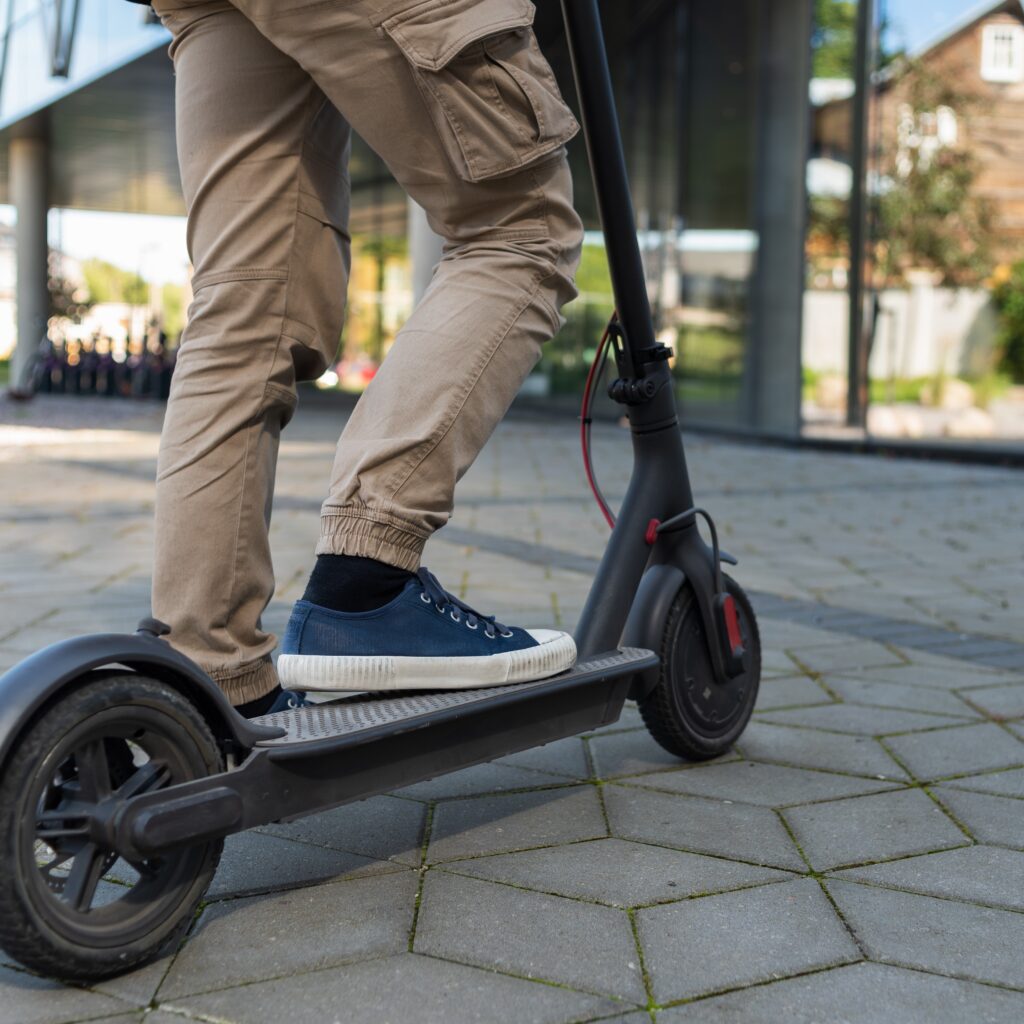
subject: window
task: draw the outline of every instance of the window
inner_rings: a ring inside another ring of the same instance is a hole
[[[1009,24],[994,24],[983,27],[981,75],[985,80],[996,82],[1018,82],[1024,80],[1024,26]]]

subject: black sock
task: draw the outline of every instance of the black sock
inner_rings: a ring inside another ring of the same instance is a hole
[[[343,612],[369,611],[383,606],[397,596],[413,574],[406,570],[367,557],[326,554],[320,554],[317,559],[303,595],[303,600],[324,607]]]
[[[267,694],[254,700],[236,706],[236,710],[245,718],[254,718],[259,717],[267,713],[283,690],[278,684],[274,689]]]

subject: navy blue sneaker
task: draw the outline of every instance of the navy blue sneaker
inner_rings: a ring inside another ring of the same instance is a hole
[[[275,714],[280,712],[302,708],[311,706],[312,702],[306,699],[304,692],[300,692],[284,689],[281,692],[268,710],[263,713],[266,715]]]
[[[556,630],[509,628],[475,611],[443,589],[435,577],[421,568],[395,599],[377,610],[352,613],[338,612],[303,600],[296,603],[287,627],[277,667],[282,684],[307,690],[377,691],[415,689],[457,689],[508,684],[545,678],[569,669],[575,663],[576,649],[572,636]]]

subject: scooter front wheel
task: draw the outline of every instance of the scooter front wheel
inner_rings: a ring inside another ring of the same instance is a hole
[[[123,803],[134,796],[222,770],[221,752],[203,717],[183,695],[164,683],[130,673],[96,674],[57,700],[27,729],[7,762],[0,785],[0,946],[25,966],[68,981],[96,981],[150,961],[184,933],[216,869],[223,843],[210,842],[146,860],[126,862],[111,846],[109,825]]]
[[[684,584],[675,598],[665,622],[659,652],[661,663],[657,684],[638,704],[641,715],[652,737],[669,752],[690,760],[707,760],[727,752],[746,728],[757,697],[761,667],[760,639],[755,616],[745,593],[736,581],[725,576],[725,587],[735,600],[744,647],[743,672],[722,684],[716,679],[711,664],[706,631],[695,597],[689,584]]]

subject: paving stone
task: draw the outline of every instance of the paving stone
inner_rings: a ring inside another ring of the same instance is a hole
[[[982,774],[970,776],[960,779],[953,779],[944,784],[953,788],[972,791],[1013,797],[1024,798],[1024,768],[1018,769],[1003,770]]]
[[[611,778],[627,775],[635,775],[651,771],[687,768],[687,762],[665,750],[644,730],[607,734],[593,737],[587,741],[593,761],[595,776],[599,778]]]
[[[507,764],[487,763],[465,769],[397,790],[396,794],[408,798],[427,801],[485,794],[522,789],[531,789],[550,784],[565,785],[565,776],[522,769]]]
[[[904,710],[838,703],[829,705],[771,712],[758,716],[760,720],[781,724],[819,729],[854,735],[877,736],[921,730],[928,730],[971,721],[965,716],[955,718]]]
[[[821,870],[966,845],[969,841],[963,833],[926,794],[917,789],[900,791],[792,808],[782,812],[814,869]]]
[[[432,870],[425,880],[413,950],[532,978],[542,978],[580,989],[637,1002],[647,1002],[638,957],[628,917],[623,911]]]
[[[531,1024],[562,1024],[611,1015],[620,1004],[612,1000],[425,956],[408,953],[317,972],[314,978],[299,976],[270,981],[177,1001],[174,1008],[202,1015],[207,1020],[229,1020],[243,1024],[279,1024],[283,1021],[365,1024],[487,1024],[497,1021],[518,1021]]]
[[[317,814],[292,823],[268,825],[256,831],[363,855],[367,857],[413,865],[420,864],[423,833],[426,819],[426,807],[418,802],[386,796],[380,796]]]
[[[933,659],[918,651],[905,651],[911,662],[905,666],[871,669],[857,673],[857,678],[951,690],[988,686],[998,682],[1011,682],[1015,680],[1014,675],[994,672],[974,663],[950,659]]]
[[[902,663],[903,659],[881,644],[865,640],[840,644],[832,644],[818,648],[802,648],[795,652],[800,662],[813,672],[822,673],[865,669],[875,667],[897,665]]]
[[[1024,915],[1007,911],[976,906],[956,901],[881,889],[852,882],[829,880],[826,886],[869,958],[982,982],[1024,988]]]
[[[998,720],[1006,720],[1024,718],[1024,683],[1006,686],[986,687],[974,688],[965,692],[965,700],[979,708],[991,717]]]
[[[842,772],[882,779],[906,780],[909,776],[874,738],[822,732],[809,729],[775,725],[756,721],[749,724],[737,745],[738,750],[747,758],[755,761]]]
[[[140,968],[93,985],[94,990],[139,1006],[148,1006],[152,1003],[177,951],[185,940],[181,940],[174,949],[168,950],[156,961]]]
[[[1018,1024],[1024,1015],[1024,994],[880,964],[860,963],[714,997],[658,1013],[658,1024],[766,1024],[784,1021],[788,1024],[897,1024],[1005,1024]]]
[[[498,759],[497,763],[504,764],[581,779],[590,777],[590,769],[586,756],[584,743],[579,737],[570,737],[543,746],[523,751]]]
[[[1019,723],[1015,722],[1013,723],[1009,723],[1007,727],[1009,731],[1024,741],[1024,723]]]
[[[457,873],[513,884],[524,888],[595,901],[618,907],[629,907],[675,900],[791,878],[790,873],[650,845],[614,839],[604,839],[555,847],[457,862],[445,869]]]
[[[211,904],[202,914],[195,930],[170,969],[159,993],[162,1002],[186,995],[334,965],[349,960],[402,951],[407,947],[419,877],[413,872],[400,872],[319,886],[276,895]]]
[[[854,704],[869,705],[963,717],[969,717],[977,714],[956,693],[938,688],[881,681],[864,678],[851,678],[830,675],[823,678],[823,683],[843,701]]]
[[[623,780],[623,784],[773,807],[781,807],[883,791],[899,784],[845,775],[744,761],[711,765],[688,771],[645,775]]]
[[[230,896],[269,891],[322,881],[357,877],[361,875],[403,870],[400,864],[294,841],[262,833],[249,832],[229,837],[215,877],[206,897],[212,900]]]
[[[65,1022],[104,1016],[116,1018],[134,1009],[129,1004],[109,996],[59,984],[22,971],[0,965],[0,1018],[13,1024],[61,1024]]]
[[[997,725],[990,723],[981,723],[961,728],[954,728],[919,734],[889,737],[886,741],[887,748],[919,779],[933,779],[994,769],[1024,765],[1024,745]]]
[[[977,845],[969,847],[909,858],[889,863],[864,866],[837,872],[837,877],[876,884],[926,895],[951,898],[1013,910],[1024,910],[1024,853],[995,847]]]
[[[665,1003],[860,959],[860,953],[815,880],[802,879],[637,911],[638,931],[655,1002]]]
[[[799,706],[833,703],[833,699],[818,683],[806,676],[782,676],[765,679],[761,682],[756,705],[758,710],[762,711]]]
[[[741,860],[760,865],[805,872],[807,867],[775,813],[766,808],[695,797],[675,795],[610,784],[603,789],[612,836]]]
[[[945,785],[933,787],[932,792],[950,812],[979,842],[990,843],[1024,849],[1024,816],[1020,800],[974,792],[968,792]]]
[[[601,837],[607,834],[597,789],[592,786],[573,786],[534,792],[496,795],[443,802],[435,810],[427,859],[433,862]]]

